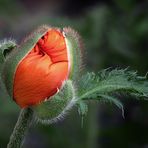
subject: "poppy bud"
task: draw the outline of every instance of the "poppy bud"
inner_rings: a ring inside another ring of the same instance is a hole
[[[38,30],[34,32],[26,39],[24,41],[21,45],[15,48],[6,60],[4,64],[3,73],[2,75],[4,83],[9,94],[19,106],[23,108],[31,106],[37,105],[44,101],[48,98],[50,100],[57,92],[61,87],[64,81],[75,76],[74,71],[76,72],[79,66],[73,70],[73,68],[78,61],[80,61],[79,56],[81,54],[77,54],[77,41],[73,31],[69,28],[61,30],[57,28],[53,28],[46,26],[41,26]],[[71,42],[75,42],[74,44]]]

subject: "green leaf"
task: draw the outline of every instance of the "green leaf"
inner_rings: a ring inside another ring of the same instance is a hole
[[[85,116],[87,114],[88,110],[88,104],[87,106],[86,102],[82,101],[78,101],[80,102],[77,102],[78,107],[78,111],[81,116]]]
[[[99,96],[99,100],[100,100],[107,103],[112,103],[116,105],[120,110],[121,108],[123,118],[124,116],[124,108],[122,102],[113,96],[106,95],[100,94]],[[96,99],[97,99],[97,98],[96,97]]]
[[[128,70],[129,69],[116,69],[112,70],[106,69],[101,71],[97,74],[93,73],[87,73],[79,79],[78,88],[78,94],[79,100],[91,100],[98,97],[102,95],[109,96],[104,98],[108,98],[110,96],[113,96],[114,93],[125,93],[130,95],[134,95],[137,98],[148,98],[148,80],[147,76],[142,77],[137,75],[137,72]],[[114,102],[116,105],[119,104]],[[109,99],[113,100],[112,98]]]
[[[81,116],[81,127],[83,127],[83,124],[84,116],[86,116],[88,111],[88,104],[87,106],[86,102],[82,101],[78,101],[77,103],[79,115]]]

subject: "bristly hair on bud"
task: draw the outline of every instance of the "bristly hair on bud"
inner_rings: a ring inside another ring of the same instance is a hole
[[[50,100],[48,98],[46,101],[42,102],[38,105],[32,107],[32,108],[34,111],[35,118],[37,122],[40,122],[44,124],[50,124],[54,123],[63,119],[64,117],[68,112],[76,103],[77,99],[76,101],[75,89],[73,85],[71,80],[66,80],[68,81],[65,81],[61,89],[53,96],[52,96]]]
[[[69,27],[65,27],[64,29],[63,27],[63,34],[65,37],[66,43],[68,50],[71,61],[71,70],[70,74],[69,79],[72,79],[76,84],[76,80],[82,75],[84,65],[83,61],[85,60],[82,58],[86,57],[84,55],[84,50],[83,52],[84,46],[82,39],[78,33],[73,29]]]

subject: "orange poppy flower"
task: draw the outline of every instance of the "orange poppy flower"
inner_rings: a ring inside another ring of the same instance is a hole
[[[34,47],[24,58],[18,65],[14,76],[13,91],[13,97],[17,104],[23,108],[33,105],[37,104],[55,94],[62,85],[63,81],[64,81],[68,78],[70,69],[70,64],[68,52],[64,35],[63,34],[60,30],[56,29],[49,29],[43,37],[39,39],[35,46]]]

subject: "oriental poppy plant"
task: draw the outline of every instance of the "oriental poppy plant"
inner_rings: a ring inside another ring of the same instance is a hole
[[[83,117],[88,113],[88,101],[100,101],[112,103],[118,106],[122,111],[124,117],[124,111],[122,103],[118,99],[118,94],[123,93],[130,94],[136,98],[148,98],[148,79],[147,75],[142,77],[137,75],[136,71],[130,71],[127,69],[113,69],[115,70],[108,69],[102,70],[96,74],[94,72],[80,73],[82,63],[81,44],[81,40],[78,34],[73,29],[69,28],[57,29],[59,28],[52,28],[48,26],[41,26],[31,34],[18,46],[12,41],[5,41],[0,44],[0,72],[1,78],[10,97],[22,108],[16,125],[8,143],[7,148],[20,148],[24,140],[27,131],[33,121],[45,124],[51,124],[62,119],[75,104],[78,108],[79,114]]]
[[[52,28],[45,26],[44,27],[40,27],[37,31],[32,34],[19,46],[13,51],[8,58],[5,63],[6,63],[4,67],[4,72],[6,71],[8,72],[3,74],[6,87],[10,95],[14,100],[21,108],[25,108],[31,106],[37,105],[44,101],[48,99],[50,100],[51,96],[55,95],[69,77],[72,70],[71,66],[73,62],[72,60],[73,58],[71,52],[72,51],[68,46],[68,41],[65,36],[66,29],[61,30],[57,28]],[[68,28],[67,31],[68,34]]]

